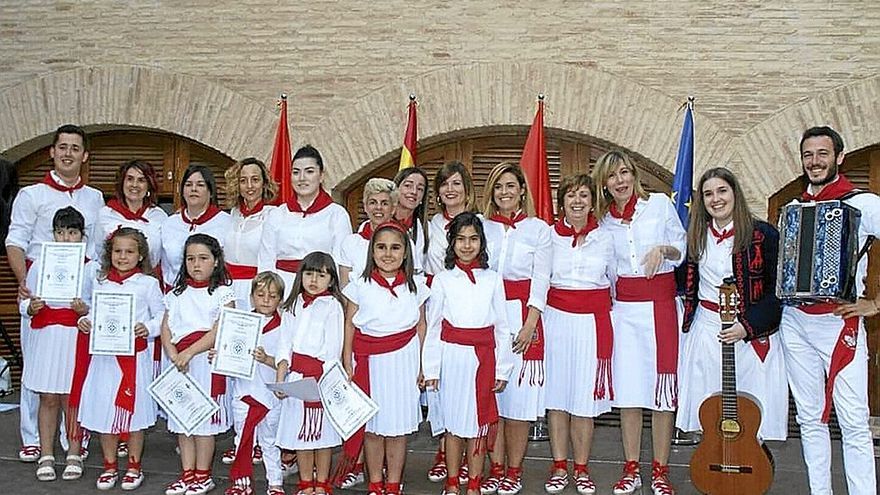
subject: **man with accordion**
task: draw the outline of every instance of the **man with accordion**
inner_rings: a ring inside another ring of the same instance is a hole
[[[866,247],[873,237],[880,235],[880,197],[872,193],[858,190],[838,171],[844,159],[843,140],[837,132],[828,127],[812,127],[803,134],[800,145],[803,172],[807,185],[800,202],[787,205],[780,216],[780,270],[778,293],[787,305],[783,310],[781,330],[789,384],[797,405],[797,420],[800,425],[804,459],[807,466],[811,494],[831,494],[831,445],[827,423],[833,401],[842,433],[843,456],[849,494],[877,494],[868,402],[868,354],[863,317],[879,314],[878,300],[864,298],[867,267]]]

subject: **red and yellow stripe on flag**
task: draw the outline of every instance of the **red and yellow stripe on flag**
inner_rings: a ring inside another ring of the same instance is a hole
[[[416,166],[417,162],[417,137],[418,131],[417,129],[416,98],[415,94],[411,94],[408,109],[408,119],[399,165],[400,170]]]

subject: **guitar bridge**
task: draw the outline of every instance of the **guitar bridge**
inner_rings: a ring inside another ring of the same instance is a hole
[[[753,470],[751,466],[728,465],[724,464],[710,464],[709,467],[710,471],[731,474],[751,474]]]

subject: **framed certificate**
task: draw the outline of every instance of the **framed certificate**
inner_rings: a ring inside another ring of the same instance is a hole
[[[334,428],[341,437],[346,440],[375,415],[379,409],[378,405],[354,383],[350,381],[340,362],[336,360],[325,372],[318,382],[323,407]]]
[[[188,374],[180,372],[175,366],[171,365],[164,370],[148,387],[149,393],[168,415],[184,428],[186,434],[189,435],[208,420],[219,410],[219,406]]]
[[[217,333],[214,347],[216,354],[212,362],[212,372],[232,377],[251,379],[254,375],[257,363],[253,356],[253,352],[259,344],[265,317],[258,313],[223,307],[220,314]]]
[[[102,291],[93,291],[91,311],[92,329],[89,338],[89,352],[93,355],[118,355],[131,356],[135,355],[135,336],[134,332],[135,318],[135,297],[133,293]]]
[[[46,242],[41,245],[36,292],[37,296],[52,305],[61,306],[68,306],[73,299],[81,296],[82,291],[86,243],[68,243]]]

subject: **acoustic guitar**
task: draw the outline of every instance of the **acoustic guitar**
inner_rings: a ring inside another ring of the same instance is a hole
[[[773,472],[773,462],[769,450],[758,440],[757,435],[761,421],[761,411],[755,400],[744,394],[737,392],[735,348],[733,344],[722,343],[722,392],[709,397],[700,406],[699,417],[703,432],[702,440],[691,458],[690,471],[693,484],[700,492],[710,495],[725,495],[764,494],[772,484]],[[737,294],[734,278],[726,278],[720,288],[719,307],[722,329],[728,328],[736,323]]]

